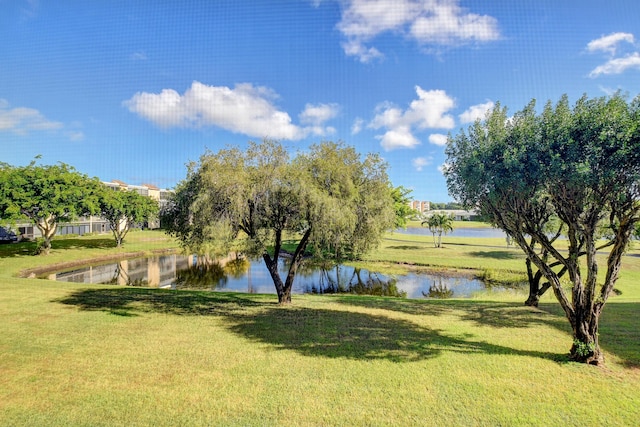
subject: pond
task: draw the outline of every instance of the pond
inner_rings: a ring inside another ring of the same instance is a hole
[[[128,259],[44,275],[45,279],[81,283],[107,284],[182,289],[191,289],[217,291],[229,291],[253,293],[275,293],[275,288],[267,269],[262,260],[251,261],[244,258],[232,256],[214,261],[193,255],[188,256],[171,254],[152,257]],[[306,265],[298,271],[292,293],[349,293],[394,296],[413,298],[459,298],[470,297],[476,292],[484,290],[485,286],[482,281],[466,277],[453,277],[434,274],[416,273],[394,276],[389,276],[357,268],[341,265],[326,269]],[[287,267],[284,260],[280,266],[281,273],[285,272]]]
[[[488,227],[470,227],[468,228],[456,228],[451,232],[447,233],[446,236],[461,237],[486,238],[506,238],[506,233],[499,229]],[[426,227],[411,227],[404,229],[397,229],[393,232],[400,234],[419,235],[424,235],[433,236],[432,232]]]

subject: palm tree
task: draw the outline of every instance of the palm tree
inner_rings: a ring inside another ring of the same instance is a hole
[[[422,226],[427,225],[429,229],[433,233],[434,241],[434,245],[437,249],[442,247],[441,239],[443,232],[445,235],[449,232],[453,231],[453,217],[442,212],[438,212],[433,214],[426,220],[421,223]],[[436,233],[438,237],[436,242]]]

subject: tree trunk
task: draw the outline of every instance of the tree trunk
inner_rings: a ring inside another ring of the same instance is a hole
[[[598,337],[598,328],[599,314],[592,312],[587,316],[583,316],[588,313],[576,310],[576,316],[583,319],[576,319],[576,323],[574,327],[574,341],[570,351],[570,359],[577,362],[586,363],[596,365],[604,363],[604,356],[599,346]]]
[[[539,302],[540,298],[552,285],[548,282],[544,283],[541,288],[540,281],[544,275],[539,271],[534,274],[531,261],[528,257],[526,260],[528,283],[529,281],[529,294],[527,299],[524,304],[527,306],[538,307]]]
[[[46,218],[39,219],[36,223],[37,228],[39,229],[43,237],[43,241],[41,245],[37,248],[38,253],[45,255],[47,255],[50,253],[51,245],[51,241],[55,234],[57,230],[57,223],[51,215]]]
[[[278,258],[277,254],[273,260],[267,252],[263,253],[263,258],[272,279],[277,292],[278,298],[280,304],[286,304],[291,302],[291,292],[290,288],[286,293],[284,284],[281,279],[278,270]]]

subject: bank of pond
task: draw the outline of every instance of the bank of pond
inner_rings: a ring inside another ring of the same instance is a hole
[[[45,279],[78,283],[106,284],[163,288],[179,290],[183,289],[271,294],[275,293],[275,288],[263,260],[250,260],[241,256],[231,255],[222,259],[212,259],[195,255],[168,254],[157,256],[128,259],[88,265],[70,270],[53,272],[40,276]],[[347,265],[323,266],[304,264],[303,268],[299,269],[294,282],[293,293],[300,294],[306,293],[325,294],[344,293],[415,298],[467,298],[486,290],[487,286],[477,278],[443,273],[419,272],[400,275],[387,275]],[[287,260],[283,259],[280,265],[281,277],[286,276]],[[497,292],[514,291],[506,288],[493,286],[490,291]]]

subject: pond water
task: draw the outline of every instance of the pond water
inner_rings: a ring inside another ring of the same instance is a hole
[[[445,236],[462,237],[485,238],[506,238],[506,233],[499,229],[487,227],[472,227],[468,228],[454,228],[454,230]],[[405,229],[396,229],[394,233],[414,235],[424,235],[433,236],[432,232],[426,227],[419,228],[418,226]]]
[[[129,259],[49,274],[42,277],[46,279],[79,283],[107,284],[182,289],[192,289],[218,291],[230,291],[254,293],[275,293],[275,288],[267,269],[262,260],[251,261],[243,258],[229,257],[217,261],[206,260],[194,255],[188,256],[172,254],[152,257]],[[470,297],[473,293],[486,289],[481,280],[463,277],[451,277],[434,274],[414,273],[390,277],[363,269],[340,265],[329,269],[305,266],[299,270],[294,283],[293,293],[350,293],[408,297],[409,298],[459,298]],[[280,266],[282,278],[287,267],[283,261]]]

